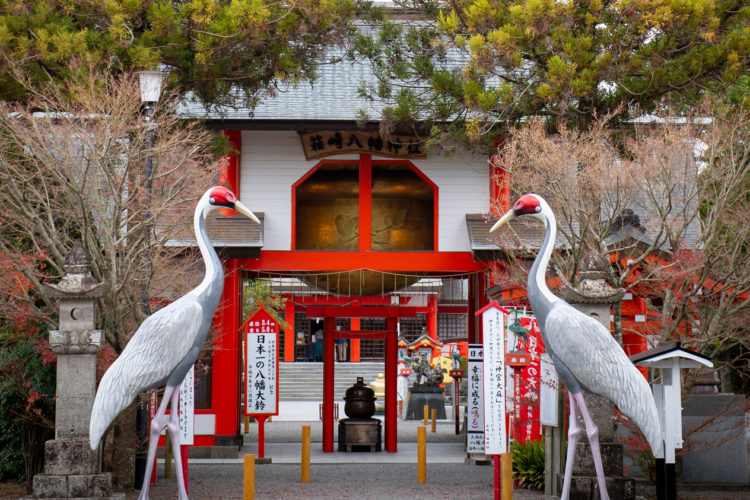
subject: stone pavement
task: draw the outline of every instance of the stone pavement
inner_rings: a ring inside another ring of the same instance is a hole
[[[427,427],[427,483],[417,484],[416,435],[422,421],[398,421],[398,453],[341,452],[323,453],[321,422],[275,421],[266,424],[266,456],[271,458],[272,464],[257,464],[255,468],[256,499],[347,499],[378,500],[405,499],[493,499],[493,466],[466,463],[461,438],[456,436],[453,421],[438,422],[436,434]],[[237,459],[191,459],[189,465],[189,495],[192,500],[211,499],[242,499],[243,469],[241,457]],[[737,500],[750,498],[750,488],[734,487],[723,488],[713,485],[678,485],[679,498],[691,500]],[[311,425],[311,479],[309,483],[300,483],[301,429],[304,424]],[[151,489],[151,499],[176,499],[175,479],[163,479],[163,460],[159,465],[160,480]],[[245,435],[245,444],[240,455],[256,452],[257,424],[251,424],[250,433]],[[541,500],[545,497],[538,492],[515,489],[514,500]],[[641,498],[653,498],[653,489],[647,483],[639,483],[638,491]],[[128,499],[137,499],[138,491],[125,491]]]

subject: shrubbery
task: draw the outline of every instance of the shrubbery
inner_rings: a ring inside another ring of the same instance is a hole
[[[36,473],[41,472],[43,464],[44,442],[54,437],[55,365],[46,345],[47,333],[45,326],[29,324],[12,325],[6,322],[0,325],[0,402],[0,480],[19,480],[30,479]]]

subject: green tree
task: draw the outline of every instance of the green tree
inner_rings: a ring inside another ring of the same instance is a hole
[[[389,103],[383,115],[388,123],[410,122],[419,117],[431,127],[433,141],[444,139],[442,132],[473,141],[496,138],[497,131],[492,124],[513,122],[531,115],[549,117],[555,125],[561,117],[578,127],[589,125],[595,116],[603,116],[624,105],[638,104],[641,111],[657,108],[667,97],[673,106],[693,102],[704,89],[741,91],[746,85],[733,87],[750,66],[750,5],[744,0],[456,0],[449,2],[430,0],[410,0],[397,3],[419,9],[421,16],[384,21],[380,30],[358,36],[356,51],[371,60],[378,80],[364,84],[362,93]],[[628,116],[627,105],[620,115]]]
[[[290,326],[285,320],[283,313],[286,303],[288,299],[282,295],[274,294],[269,280],[260,278],[245,280],[243,286],[243,320],[249,317],[259,309],[259,304],[266,304],[266,310],[279,324],[280,328],[289,328]]]
[[[17,81],[19,72],[34,81],[64,80],[72,75],[67,63],[72,59],[118,71],[150,69],[163,64],[170,70],[172,84],[187,91],[193,90],[203,102],[237,104],[237,95],[229,95],[232,89],[241,90],[250,105],[264,92],[272,92],[277,81],[300,81],[314,76],[315,66],[326,47],[343,41],[349,32],[348,25],[356,11],[359,0],[294,0],[282,2],[263,0],[201,0],[179,1],[151,0],[110,0],[99,2],[76,2],[69,0],[0,0],[0,100],[26,100],[27,89]]]

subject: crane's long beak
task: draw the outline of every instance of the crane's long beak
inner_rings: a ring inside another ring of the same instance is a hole
[[[500,218],[492,227],[489,232],[493,232],[495,231],[509,221],[517,217],[516,216],[513,210],[510,210]]]
[[[234,209],[244,215],[251,219],[258,224],[260,224],[260,220],[243,204],[238,200],[234,202]]]

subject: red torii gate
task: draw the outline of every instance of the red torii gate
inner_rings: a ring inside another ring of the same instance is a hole
[[[308,314],[324,318],[323,387],[323,401],[322,446],[324,452],[334,452],[334,368],[334,347],[335,339],[340,338],[376,339],[383,338],[385,342],[385,449],[389,452],[397,452],[397,375],[398,341],[397,322],[399,317],[416,317],[417,307],[392,306],[382,307],[353,306],[345,307],[330,306],[308,308]],[[374,317],[386,317],[386,329],[374,331],[335,330],[335,317]]]

